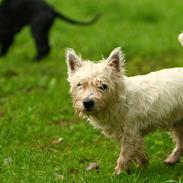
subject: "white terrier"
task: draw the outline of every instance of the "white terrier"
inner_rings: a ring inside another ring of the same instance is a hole
[[[108,58],[96,63],[89,61],[84,61],[71,49],[67,49],[66,53],[66,57],[68,68],[68,80],[71,86],[71,92],[73,99],[73,104],[76,111],[81,116],[87,117],[94,126],[102,130],[104,134],[117,140],[121,145],[121,150],[114,173],[119,174],[124,170],[129,169],[130,163],[134,161],[141,166],[147,164],[148,160],[144,151],[144,142],[143,137],[148,133],[158,128],[165,129],[171,131],[173,135],[176,144],[175,148],[165,161],[168,164],[173,164],[178,161],[183,151],[183,68],[178,68],[166,69],[150,73],[146,75],[141,75],[130,77],[125,76],[123,67],[124,63],[124,57],[120,48],[117,48],[113,50]]]

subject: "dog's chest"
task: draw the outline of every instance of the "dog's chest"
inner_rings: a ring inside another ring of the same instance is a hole
[[[113,120],[101,120],[93,119],[91,122],[92,125],[97,128],[100,129],[105,136],[118,140],[120,140],[121,139],[123,135],[123,130],[124,132],[122,124],[117,121]]]

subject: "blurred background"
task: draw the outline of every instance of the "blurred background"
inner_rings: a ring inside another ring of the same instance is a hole
[[[107,57],[113,48],[121,46],[126,56],[126,71],[127,75],[144,74],[156,70],[169,67],[183,67],[183,49],[179,44],[177,40],[177,36],[183,29],[183,1],[179,0],[134,0],[136,1],[122,0],[48,0],[46,1],[57,10],[70,17],[81,20],[85,20],[91,18],[94,14],[100,13],[101,17],[98,22],[93,25],[84,27],[80,26],[74,26],[57,19],[52,27],[50,34],[50,41],[52,50],[48,57],[39,62],[33,62],[32,57],[36,51],[29,27],[25,27],[16,37],[16,40],[7,55],[0,59],[0,171],[0,182],[73,182],[122,182],[163,182],[171,180],[175,182],[182,181],[182,171],[183,165],[178,164],[174,167],[165,167],[161,162],[172,147],[171,140],[166,133],[161,133],[157,132],[147,138],[146,142],[148,154],[151,156],[151,166],[139,173],[135,168],[130,175],[124,175],[121,177],[114,177],[112,173],[119,150],[118,145],[112,141],[104,137],[95,129],[94,129],[84,120],[79,119],[74,113],[69,92],[69,85],[67,81],[67,72],[64,55],[65,48],[70,47],[74,49],[85,58],[92,60],[100,60],[102,56]],[[85,167],[90,162],[97,162],[102,165],[100,171],[96,172],[86,172]]]

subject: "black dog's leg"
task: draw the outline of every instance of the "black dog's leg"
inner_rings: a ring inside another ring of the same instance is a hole
[[[40,17],[33,21],[33,23],[31,25],[33,37],[34,37],[37,49],[37,54],[35,58],[36,61],[40,60],[48,54],[50,50],[49,42],[48,37],[49,31],[54,20],[52,17],[38,16]]]
[[[13,38],[3,38],[2,42],[1,40],[1,45],[0,56],[4,56],[8,51],[10,47],[13,42]]]

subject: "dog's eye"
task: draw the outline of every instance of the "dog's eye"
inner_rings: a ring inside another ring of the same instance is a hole
[[[108,85],[104,84],[103,85],[99,87],[99,89],[104,90],[108,89],[107,88],[107,86]]]
[[[77,88],[78,87],[82,86],[82,82],[80,82],[77,84]]]

